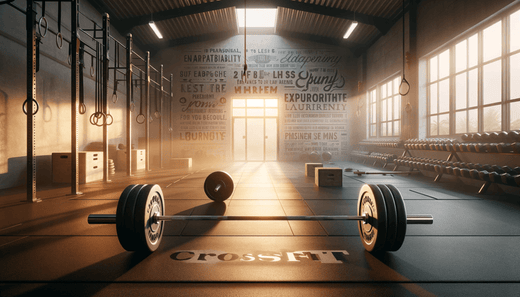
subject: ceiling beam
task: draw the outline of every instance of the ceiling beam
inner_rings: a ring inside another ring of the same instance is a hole
[[[152,48],[151,52],[153,53],[152,56],[161,49],[170,48],[182,45],[190,44],[198,42],[203,42],[217,40],[223,40],[232,37],[236,35],[236,31],[228,31],[224,32],[221,32],[204,34],[195,36],[191,36],[185,37],[169,40],[157,42],[151,44],[147,44],[147,46]]]
[[[247,8],[274,8],[279,7],[319,14],[350,20],[355,20],[361,23],[375,26],[383,36],[385,35],[391,27],[391,22],[389,19],[358,13],[351,11],[294,1],[288,0],[249,0],[247,3]],[[157,12],[153,14],[153,21],[159,21],[211,11],[233,7],[244,8],[244,0],[224,0],[226,1],[211,2]],[[151,19],[151,15],[142,15],[115,21],[114,25],[123,33],[129,32],[134,27],[147,24]]]
[[[290,31],[281,30],[277,30],[277,34],[284,37],[289,39],[294,38],[302,40],[330,45],[343,47],[347,49],[357,56],[359,52],[363,45],[357,43],[351,42],[344,39],[340,39],[328,37],[317,35],[302,33],[298,33]]]

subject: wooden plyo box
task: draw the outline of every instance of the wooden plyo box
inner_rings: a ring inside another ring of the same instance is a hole
[[[146,155],[145,153],[146,149],[140,149],[136,150],[132,150],[132,171],[141,170],[141,169],[145,169],[146,165],[146,161],[145,159]],[[126,169],[126,150],[117,150],[116,169],[119,171],[125,171]]]
[[[174,168],[191,168],[192,166],[192,158],[171,158],[170,161],[170,166]]]
[[[315,177],[315,168],[319,167],[323,167],[323,163],[305,163],[305,176],[310,177]]]
[[[89,151],[78,152],[78,158],[79,164],[78,168],[79,178],[79,183],[83,184],[104,179],[103,178],[103,152]],[[52,153],[52,163],[53,183],[71,183],[71,153]]]
[[[320,187],[323,186],[342,187],[342,168],[324,167],[316,167],[315,170],[315,185]]]

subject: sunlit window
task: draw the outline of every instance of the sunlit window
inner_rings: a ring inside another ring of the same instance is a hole
[[[377,104],[376,89],[374,89],[369,92],[368,99],[368,107],[369,129],[369,136],[372,137],[376,137],[377,135]]]
[[[449,115],[450,99],[450,50],[448,49],[429,59],[430,76],[428,85],[429,101],[429,119],[430,135],[448,135],[450,131]]]
[[[369,137],[391,137],[400,135],[401,125],[401,97],[399,93],[399,86],[401,79],[400,75],[383,83],[377,88],[370,90],[368,94]]]
[[[246,15],[247,23],[247,28],[271,28],[275,27],[276,21],[276,17],[277,9],[275,8],[273,9],[247,9],[247,17]],[[244,9],[236,9],[238,19],[239,27],[244,27],[245,20],[244,13]]]
[[[435,54],[426,58],[428,79],[426,84],[428,136],[442,136],[456,134],[520,129],[520,33],[520,11],[517,10],[487,25],[465,37],[440,50]],[[504,117],[504,111],[508,116]]]

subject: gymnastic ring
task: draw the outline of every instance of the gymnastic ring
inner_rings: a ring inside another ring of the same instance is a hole
[[[106,119],[106,125],[110,125],[112,124],[114,120],[111,114],[107,114],[106,117],[107,121]],[[109,123],[108,119],[109,118],[111,119]]]
[[[56,44],[59,50],[60,49],[63,47],[63,37],[61,33],[62,32],[58,32],[56,36]]]
[[[154,114],[154,116],[157,118],[155,119],[159,119],[161,116],[161,115],[159,111],[155,111]]]
[[[27,115],[27,110],[26,106],[28,102],[28,99],[26,99],[23,104],[22,107],[23,112]],[[31,100],[35,103],[36,103],[36,111],[31,115],[35,115],[39,110],[39,103],[34,99]]]
[[[104,113],[100,112],[96,112],[91,115],[89,120],[91,124],[97,126],[101,127],[105,122],[106,120],[106,116],[105,118]],[[99,123],[99,119],[102,118],[103,118],[103,121],[100,125]]]
[[[93,77],[94,77],[95,71],[95,70],[93,66],[91,66],[90,71],[90,76]]]
[[[106,114],[102,112],[98,112],[96,118],[98,119],[103,118],[103,122],[99,124],[100,123],[96,122],[96,126],[101,127],[106,124],[107,119]]]
[[[410,89],[410,85],[407,80],[406,80],[403,75],[403,78],[399,87],[399,93],[401,96],[405,96],[409,93]],[[404,85],[402,84],[406,84],[408,87],[407,91],[403,93],[402,94],[401,87]]]
[[[41,17],[40,18],[38,24],[38,32],[41,37],[42,38],[43,38],[47,35],[48,29],[48,23],[45,17],[43,16]],[[43,35],[42,33],[42,25],[43,21],[45,24],[45,30]]]
[[[139,124],[143,124],[145,122],[146,118],[144,114],[139,114],[136,118],[137,123]],[[141,118],[142,118],[142,121],[138,120]]]
[[[114,104],[117,103],[118,99],[117,93],[115,91],[112,96],[112,101]],[[114,99],[115,96],[115,101]]]
[[[85,114],[86,112],[86,105],[84,103],[80,103],[79,108],[79,113],[81,114]]]
[[[97,113],[93,113],[89,118],[89,122],[93,125],[97,125],[97,122],[94,122],[95,114]]]

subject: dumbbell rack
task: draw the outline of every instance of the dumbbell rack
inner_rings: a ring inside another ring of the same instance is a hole
[[[460,177],[471,178],[484,181],[478,192],[480,194],[485,193],[490,186],[494,183],[515,186],[520,186],[520,173],[517,168],[513,169],[507,166],[501,167],[497,165],[484,165],[462,162],[457,153],[481,153],[507,155],[518,155],[517,152],[510,153],[507,148],[515,146],[513,144],[495,143],[461,143],[448,139],[413,140],[413,139],[404,143],[405,150],[401,156],[396,161],[395,171],[400,166],[405,166],[410,167],[412,171],[415,168],[424,170],[435,171],[437,175],[434,180],[435,182],[439,181],[443,174],[448,174]],[[450,153],[446,161],[413,157],[409,150],[422,150],[445,151]],[[454,157],[458,162],[451,162]]]
[[[371,151],[358,150],[351,153],[351,157],[355,158],[359,158],[363,160],[362,164],[366,164],[366,160],[374,160],[372,166],[376,166],[376,165],[380,160],[383,164],[382,168],[386,168],[395,158],[395,155],[390,153],[373,152]],[[378,140],[376,141],[361,141],[358,145],[361,147],[373,147],[396,148],[403,148],[403,141],[385,140]]]

